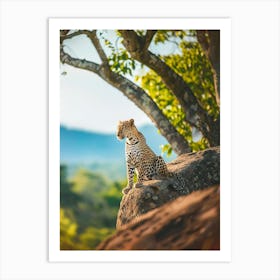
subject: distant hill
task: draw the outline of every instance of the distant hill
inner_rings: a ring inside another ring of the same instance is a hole
[[[61,164],[66,164],[69,168],[70,176],[74,174],[77,169],[82,168],[86,168],[101,173],[106,176],[108,176],[112,179],[120,179],[125,177],[125,141],[120,141],[117,139],[115,134],[106,134],[75,129],[71,129],[61,125],[60,130],[60,158]],[[145,125],[139,128],[139,129],[144,135],[148,144],[156,154],[160,155],[161,153],[160,145],[164,145],[168,142],[160,135],[155,127],[151,125]],[[165,160],[168,161],[174,159],[175,155],[168,157],[164,156]]]
[[[71,129],[61,126],[60,129],[60,154],[61,162],[70,163],[90,163],[94,161],[101,161],[101,162],[110,160],[113,161],[120,159],[122,156],[122,143],[117,140],[113,134],[104,134],[73,129]]]

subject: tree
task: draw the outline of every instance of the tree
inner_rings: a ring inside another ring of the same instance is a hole
[[[81,196],[80,195],[73,192],[73,184],[68,181],[67,176],[67,166],[65,165],[60,165],[60,206],[63,208],[71,208],[76,209],[76,208],[78,204],[81,200]]]
[[[219,84],[220,68],[219,54],[220,50],[219,41],[220,35],[219,31],[213,31],[201,30],[197,31],[175,30],[170,31],[164,30],[116,30],[116,41],[112,42],[106,36],[106,31],[88,30],[60,30],[60,62],[77,68],[87,70],[97,75],[120,91],[145,112],[170,144],[172,149],[179,155],[188,152],[220,145],[220,114],[219,110],[220,102]],[[71,57],[64,47],[64,41],[84,34],[96,50],[101,60],[100,64],[83,59]],[[176,54],[162,55],[151,52],[151,46],[167,45],[174,44],[178,50]],[[132,75],[140,67],[147,69],[145,75]],[[199,132],[202,137],[199,141],[194,141],[193,136],[194,132]],[[136,76],[133,82],[130,76]]]
[[[60,183],[61,187],[60,196],[60,250],[85,250],[94,249],[96,245],[113,233],[115,230],[116,219],[122,195],[121,191],[124,182],[114,181],[105,178],[101,175],[85,169],[80,169],[69,179],[66,165],[61,165],[60,170]]]

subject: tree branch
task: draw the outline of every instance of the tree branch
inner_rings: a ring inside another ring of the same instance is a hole
[[[60,30],[60,43],[61,43],[65,40],[70,39],[76,36],[84,34],[85,33],[81,30],[79,30],[75,32],[69,34],[69,31],[71,30]]]
[[[108,63],[108,59],[98,39],[96,34],[96,30],[91,30],[93,31],[87,30],[79,30],[75,32],[69,34],[69,30],[61,30],[60,33],[60,42],[62,43],[64,40],[73,38],[74,37],[80,35],[86,35],[89,39],[95,48],[102,62],[109,67]]]
[[[77,68],[87,70],[92,72],[96,74],[104,80],[119,90],[137,106],[148,115],[148,116],[157,127],[162,135],[164,136],[171,145],[174,151],[179,155],[185,153],[191,152],[191,148],[189,146],[187,142],[184,138],[172,125],[157,106],[157,104],[146,94],[144,90],[129,80],[122,76],[118,74],[113,72],[109,69],[103,65],[99,65],[92,62],[71,57],[69,54],[65,53],[61,45],[60,54],[60,58],[61,62]]]
[[[209,60],[212,67],[213,76],[214,80],[215,92],[215,96],[217,104],[220,105],[220,31],[218,30],[197,30],[197,38],[205,54]]]
[[[124,40],[123,43],[128,52],[130,53],[133,58],[135,58],[142,54],[144,41],[143,37],[138,36],[135,31],[131,30],[119,30]]]
[[[103,63],[104,64],[109,67],[107,55],[105,53],[96,34],[96,30],[90,31],[88,30],[84,30],[84,32],[90,40],[94,46],[100,58]]]
[[[64,29],[62,30],[60,30],[60,36],[66,36],[69,32],[71,30]]]
[[[71,57],[70,55],[64,52],[63,47],[61,44],[60,49],[60,60],[61,62],[72,66],[77,68],[87,70],[97,74],[100,72],[101,68],[101,66],[100,65],[90,61],[83,59],[83,60]]]
[[[210,139],[211,128],[213,125],[213,121],[212,117],[208,115],[207,111],[202,108],[188,84],[184,81],[182,77],[175,72],[164,62],[157,56],[147,50],[143,50],[143,43],[138,35],[132,30],[119,30],[123,38],[123,43],[125,47],[133,58],[144,64],[157,73],[162,79],[165,84],[171,91],[176,97],[184,110],[186,116],[186,120],[190,125],[195,127],[201,131],[204,136],[208,139]]]
[[[155,30],[147,30],[147,32],[145,38],[143,49],[144,51],[148,50],[150,44],[153,38],[157,31]]]

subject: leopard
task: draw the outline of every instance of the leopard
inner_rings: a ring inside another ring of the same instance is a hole
[[[133,187],[138,188],[142,187],[144,181],[156,179],[160,179],[173,176],[171,177],[177,176],[173,173],[168,171],[167,165],[164,160],[162,156],[156,155],[153,151],[148,145],[144,136],[136,127],[133,119],[128,119],[130,120],[120,121],[118,123],[116,135],[119,140],[126,138],[125,147],[125,156],[126,162],[127,178],[128,182],[126,187],[122,191],[123,194],[127,194]],[[135,172],[137,176],[137,181],[134,185],[134,176]]]

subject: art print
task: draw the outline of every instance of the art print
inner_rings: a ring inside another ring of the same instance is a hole
[[[74,20],[50,19],[50,153],[50,201],[50,260],[93,261],[107,260],[119,261],[163,260],[159,253],[163,250],[168,260],[175,261],[183,257],[184,261],[197,260],[222,261],[229,260],[230,244],[230,197],[229,164],[230,160],[229,119],[230,82],[229,38],[229,21],[225,19],[192,20],[184,19],[144,19],[140,20],[111,19],[109,24],[103,19]],[[228,219],[227,224],[220,222]]]

